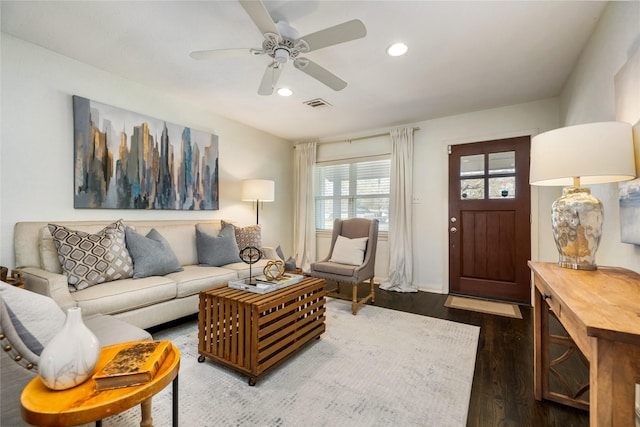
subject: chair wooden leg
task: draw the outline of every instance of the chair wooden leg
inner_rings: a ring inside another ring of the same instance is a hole
[[[355,315],[357,314],[358,306],[358,285],[356,282],[354,285],[353,283],[352,298],[352,314]]]
[[[371,301],[372,303],[375,302],[375,298],[374,283],[374,279],[373,276],[370,280],[370,285]]]

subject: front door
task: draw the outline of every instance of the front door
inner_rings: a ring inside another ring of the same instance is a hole
[[[494,299],[530,303],[530,271],[526,263],[530,258],[530,191],[529,182],[530,137],[521,137],[451,146],[449,160],[449,253],[450,293]]]

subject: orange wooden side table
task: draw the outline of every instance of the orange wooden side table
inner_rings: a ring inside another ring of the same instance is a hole
[[[91,378],[78,386],[65,390],[57,391],[47,388],[39,377],[34,378],[24,389],[21,396],[22,416],[25,421],[33,425],[42,426],[73,426],[92,422],[96,422],[96,426],[101,426],[102,419],[124,411],[140,404],[142,416],[140,427],[153,426],[151,411],[152,397],[173,381],[173,415],[173,426],[178,427],[178,374],[180,362],[180,351],[172,344],[170,353],[152,380],[144,384],[108,390],[96,391],[95,379]],[[118,351],[133,343],[129,342],[104,347],[101,351],[96,370],[104,366]]]

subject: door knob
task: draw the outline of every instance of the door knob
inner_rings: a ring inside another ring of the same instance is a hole
[[[451,217],[450,220],[453,224],[454,223],[457,221],[457,218],[455,217]]]
[[[457,232],[457,228],[455,227],[451,227],[450,230],[452,233],[456,233]]]

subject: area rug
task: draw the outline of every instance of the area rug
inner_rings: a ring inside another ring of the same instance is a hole
[[[473,298],[468,298],[450,295],[449,295],[444,304],[446,307],[472,311],[520,319],[522,319],[522,315],[518,305],[514,304],[497,302],[484,300]]]
[[[197,363],[197,323],[193,321],[155,334],[155,339],[171,339],[181,350],[181,365],[179,373],[179,425],[184,426],[346,426],[466,426],[467,416],[479,335],[479,327],[370,306],[362,306],[355,317],[351,313],[351,305],[330,298],[327,302],[326,331],[321,337],[250,387],[246,376],[220,366],[208,359],[203,363]],[[153,417],[155,427],[171,426],[171,385],[153,398]],[[137,426],[141,410],[137,407],[103,420],[103,426]]]

